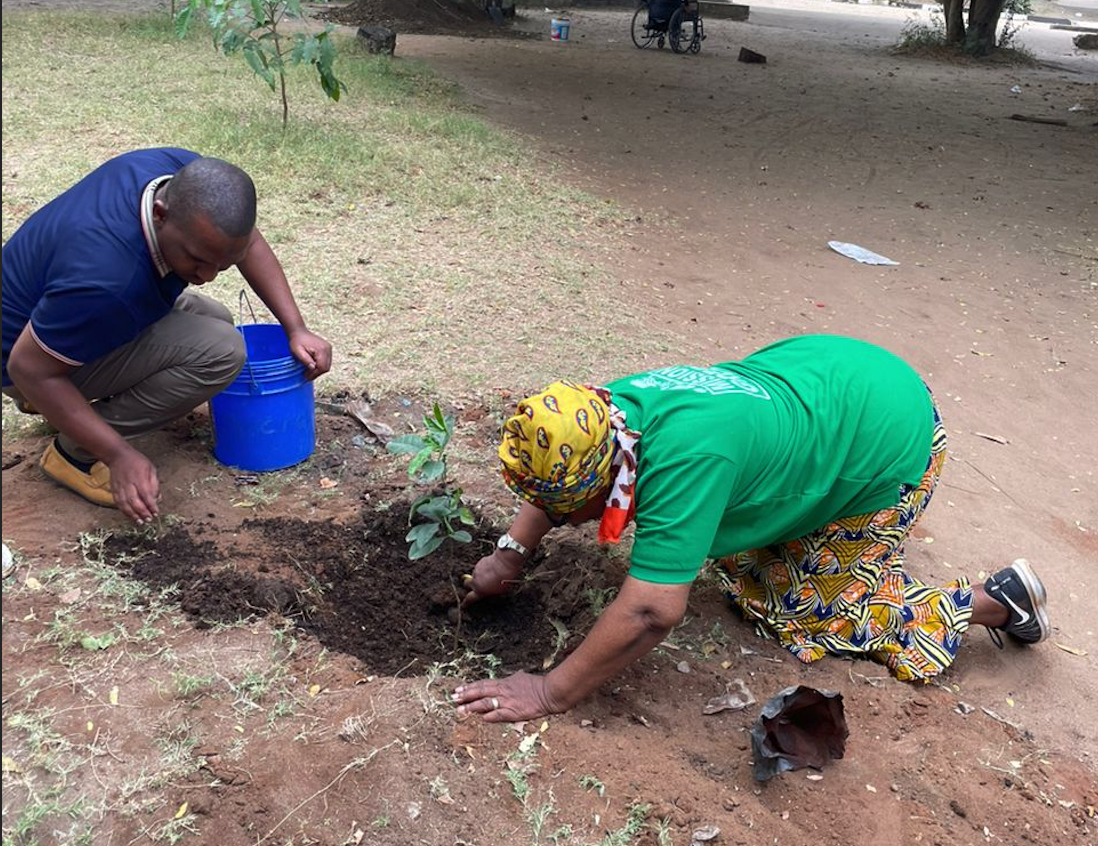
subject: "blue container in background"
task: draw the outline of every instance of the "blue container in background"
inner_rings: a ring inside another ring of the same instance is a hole
[[[215,457],[223,464],[254,472],[280,470],[310,458],[315,448],[315,409],[313,383],[305,378],[305,368],[290,352],[287,337],[279,324],[248,324],[237,326],[246,343],[247,361],[235,381],[210,401]]]

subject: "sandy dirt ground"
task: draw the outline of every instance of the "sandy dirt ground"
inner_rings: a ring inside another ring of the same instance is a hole
[[[936,580],[992,570],[1016,557],[1029,557],[1053,586],[1057,638],[1065,643],[1093,643],[1094,564],[1098,561],[1098,499],[1095,495],[1098,339],[1095,306],[1098,295],[1098,131],[1098,58],[1073,50],[1069,33],[1032,25],[1021,37],[1047,64],[1034,69],[947,65],[889,54],[909,11],[802,2],[752,8],[750,23],[707,21],[708,39],[696,58],[632,46],[625,12],[573,11],[571,42],[486,42],[457,51],[443,39],[409,36],[397,49],[456,78],[489,118],[536,139],[542,153],[583,186],[655,214],[667,223],[622,256],[622,278],[667,302],[666,320],[713,360],[736,357],[776,337],[803,332],[848,333],[885,345],[912,361],[934,389],[946,419],[952,453],[943,495],[922,524],[934,544],[917,554],[915,567]],[[1024,655],[992,653],[973,632],[970,658],[957,662],[958,682],[994,702],[1035,684],[1015,701],[1027,724],[1098,750],[1098,738],[1088,720],[1073,721],[1098,690],[1089,663],[1053,648]],[[828,240],[854,242],[901,262],[895,269],[858,265],[828,250]],[[1009,120],[1016,113],[1067,119],[1063,128]],[[734,61],[742,45],[768,56],[766,66]],[[530,22],[548,30],[548,14]]]
[[[623,823],[629,802],[651,802],[650,820],[669,819],[671,842],[685,845],[701,825],[720,825],[719,844],[914,843],[1093,844],[1098,833],[1091,809],[1098,801],[1095,604],[1098,599],[1098,398],[1098,58],[1074,50],[1068,33],[1030,25],[1019,37],[1041,60],[1037,67],[994,67],[898,57],[888,50],[911,11],[801,1],[753,7],[749,23],[707,20],[708,39],[698,57],[633,48],[627,12],[574,10],[569,44],[548,41],[549,13],[529,9],[519,25],[547,37],[521,40],[399,36],[397,56],[421,59],[455,80],[488,120],[529,139],[532,155],[552,163],[565,180],[636,210],[651,231],[622,245],[615,269],[625,297],[659,297],[665,321],[683,340],[667,361],[732,359],[781,336],[810,332],[845,333],[883,344],[910,360],[932,385],[945,417],[952,454],[941,488],[909,547],[910,569],[931,582],[985,574],[1023,555],[1040,571],[1049,589],[1053,639],[1035,648],[995,650],[982,630],[972,630],[941,686],[901,685],[870,665],[828,660],[806,668],[750,634],[710,592],[699,591],[680,644],[646,658],[582,706],[540,728],[530,785],[555,799],[557,820],[576,823],[575,843],[595,843]],[[185,797],[199,818],[186,843],[518,844],[532,841],[529,815],[512,796],[517,733],[453,719],[421,665],[395,675],[371,673],[368,657],[317,658],[324,641],[309,640],[285,664],[303,693],[294,715],[272,724],[266,715],[171,699],[170,707],[187,713],[203,765],[170,785],[166,820]],[[703,718],[700,707],[734,676],[745,678],[760,700],[796,682],[843,692],[852,729],[847,754],[816,782],[796,773],[759,788],[752,782],[746,733],[757,709]],[[134,666],[103,658],[103,678],[48,694],[78,736],[92,717],[118,742],[97,759],[100,784],[125,784],[154,755],[140,741],[166,732],[165,695]],[[201,416],[154,437],[169,503],[198,542],[236,551],[250,531],[231,475],[212,476],[193,435]],[[38,560],[72,560],[52,539],[58,526],[69,536],[102,523],[104,515],[43,482],[32,461],[40,443],[4,444],[3,535]],[[378,478],[368,452],[347,451],[333,464],[319,463],[264,512],[270,518],[332,519],[341,526],[397,491],[396,482]],[[240,629],[176,628],[167,636],[182,665],[230,674],[267,648],[263,624]],[[4,596],[4,705],[21,690],[12,655],[35,661],[34,639],[60,602],[47,591]],[[113,810],[104,820],[95,843],[148,842],[135,818]],[[900,262],[896,267],[861,266],[827,249],[831,239],[859,244]],[[491,422],[471,406],[461,434],[470,448],[490,452]],[[130,711],[113,713],[104,703],[106,677],[122,688]],[[346,420],[321,419],[326,443],[349,442]],[[767,55],[765,66],[736,62],[741,45]],[[1010,120],[1015,113],[1068,120],[1064,127]],[[578,783],[584,774],[598,775],[608,798]],[[342,480],[334,496],[320,493],[328,476]],[[238,734],[251,740],[246,752],[233,758]],[[651,829],[636,842],[665,846]],[[620,375],[614,360],[593,379]]]

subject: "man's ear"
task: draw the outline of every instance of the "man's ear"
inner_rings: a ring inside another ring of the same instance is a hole
[[[154,200],[152,207],[152,213],[154,222],[161,224],[166,221],[168,214],[168,205],[161,197]]]

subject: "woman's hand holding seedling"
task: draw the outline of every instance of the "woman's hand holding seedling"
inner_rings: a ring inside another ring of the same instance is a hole
[[[468,591],[462,601],[462,606],[467,606],[483,598],[504,595],[513,591],[520,581],[523,567],[523,557],[517,552],[513,550],[495,549],[491,554],[480,559],[475,567],[472,575],[467,577],[464,586]]]

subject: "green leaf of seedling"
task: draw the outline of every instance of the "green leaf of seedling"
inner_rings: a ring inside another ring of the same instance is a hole
[[[217,39],[219,36],[225,24],[224,20],[225,16],[224,10],[215,7],[208,10],[207,17],[208,24]]]
[[[432,537],[438,534],[440,526],[436,521],[429,523],[424,523],[414,526],[407,534],[405,540],[411,543],[424,543]]]
[[[450,519],[453,514],[453,509],[447,496],[437,496],[432,498],[420,506],[417,510],[418,514],[428,519],[441,523]]]
[[[424,417],[424,423],[436,442],[440,451],[444,449],[452,437],[456,419],[453,415],[444,415],[437,401],[433,406],[431,414]]]
[[[328,94],[333,100],[338,101],[340,91],[347,91],[346,85],[336,77],[333,68],[337,53],[337,49],[330,37],[333,27],[330,23],[322,34],[316,35],[316,40],[319,45],[319,54],[316,64],[322,79],[322,86],[327,80],[327,85],[333,89],[334,94]]]
[[[433,499],[433,494],[424,494],[413,501],[409,509],[409,525],[411,525],[414,517],[418,514],[420,508],[426,503]]]
[[[176,39],[182,39],[187,35],[189,28],[195,9],[195,2],[191,2],[180,8],[176,15],[174,23]]]
[[[442,478],[446,470],[445,462],[438,460],[430,460],[424,462],[420,470],[419,481],[426,483],[434,482]],[[411,472],[411,466],[408,471]]]
[[[458,519],[465,525],[474,526],[476,521],[475,517],[471,509],[465,506],[461,506],[458,510]]]
[[[459,530],[451,533],[449,537],[455,541],[463,543],[468,543],[472,541],[472,535],[468,532],[464,530]]]
[[[419,542],[413,543],[409,550],[409,560],[417,560],[423,558],[435,551],[443,543],[443,537],[439,536],[435,536],[422,543]]]
[[[300,36],[295,45],[294,51],[296,61],[312,64],[318,61],[319,53],[319,44],[316,37],[305,38],[304,36]]]
[[[246,45],[243,50],[246,61],[256,74],[263,78],[272,89],[275,90],[275,77],[269,68],[267,58],[262,52],[251,45]]]
[[[436,431],[445,432],[445,417],[438,402],[434,402],[432,407],[432,411],[430,415],[424,419],[429,427]]]
[[[244,34],[235,30],[228,30],[221,39],[221,50],[226,55],[230,55],[244,49],[256,49],[257,45],[253,42],[250,42]]]
[[[80,644],[83,649],[90,651],[97,651],[107,649],[116,641],[117,637],[113,632],[107,632],[99,636],[88,634],[80,639]]]
[[[427,445],[425,441],[421,436],[412,434],[395,437],[388,441],[387,448],[389,452],[400,454],[412,454],[417,453],[424,449]]]
[[[346,86],[340,81],[334,77],[330,71],[326,71],[317,64],[320,84],[325,94],[332,100],[336,102],[340,100],[341,93],[346,90]]]
[[[430,460],[433,451],[431,447],[426,447],[413,457],[409,465],[407,471],[409,478],[414,478],[419,474],[421,470]]]

